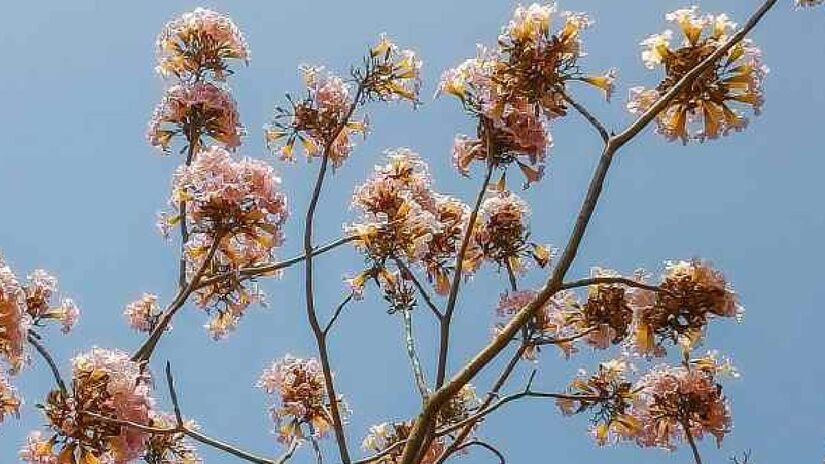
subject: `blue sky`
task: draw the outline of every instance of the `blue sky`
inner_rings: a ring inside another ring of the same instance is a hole
[[[252,48],[252,63],[231,79],[249,136],[239,152],[271,161],[283,176],[293,210],[282,256],[291,256],[299,251],[301,220],[317,165],[285,165],[266,153],[261,128],[286,91],[299,91],[298,64],[312,62],[344,73],[381,31],[386,31],[402,45],[417,49],[424,59],[424,106],[415,112],[402,104],[368,108],[374,131],[329,182],[319,210],[318,241],[339,237],[342,223],[352,218],[347,205],[354,183],[366,177],[384,149],[407,145],[430,162],[438,190],[472,198],[480,178],[460,178],[450,166],[449,151],[454,134],[473,130],[453,100],[429,100],[441,71],[472,55],[477,42],[491,43],[515,4],[488,0],[208,2],[170,1],[121,2],[80,0],[5,3],[0,40],[5,62],[0,89],[0,135],[4,141],[0,186],[4,205],[0,252],[21,276],[38,266],[52,271],[84,310],[81,323],[71,336],[49,333],[48,344],[65,367],[70,357],[94,345],[132,350],[141,340],[125,326],[122,306],[149,290],[167,301],[175,291],[175,246],[164,242],[154,229],[155,213],[164,207],[176,158],[160,158],[143,140],[144,127],[165,84],[153,73],[153,38],[168,18],[200,5],[230,14],[246,34]],[[825,324],[820,297],[825,228],[821,107],[825,107],[825,23],[821,11],[794,12],[790,0],[782,0],[754,34],[772,71],[766,83],[766,108],[745,133],[703,145],[671,145],[648,131],[620,153],[571,276],[585,276],[590,266],[601,265],[629,272],[641,266],[655,271],[666,258],[708,257],[729,275],[748,311],[743,323],[714,323],[707,344],[733,357],[744,375],[726,388],[732,401],[735,427],[719,451],[710,441],[700,444],[708,462],[724,462],[729,455],[751,447],[757,462],[815,462],[825,456],[825,438],[821,325]],[[198,420],[206,432],[268,456],[280,453],[266,412],[267,398],[253,386],[260,371],[273,359],[288,353],[305,356],[315,353],[303,306],[300,266],[265,284],[271,306],[250,309],[236,333],[224,342],[212,342],[202,328],[206,316],[187,306],[156,353],[154,368],[159,375],[164,359],[173,361],[185,414]],[[386,314],[374,294],[348,309],[331,341],[338,384],[354,412],[347,430],[354,450],[370,424],[410,416],[419,406],[403,349],[399,319]],[[576,88],[575,93],[616,130],[632,121],[622,107],[629,86],[654,83],[655,76],[640,65],[638,41],[665,27],[663,14],[686,4],[679,2],[568,0],[560,8],[591,12],[597,24],[586,35],[585,70],[620,69],[618,98],[607,106],[591,88]],[[688,461],[689,454],[637,449],[632,445],[598,448],[587,435],[585,418],[562,418],[550,402],[522,402],[491,418],[480,432],[517,463],[541,460],[575,463]],[[546,179],[522,195],[533,204],[533,236],[562,246],[600,148],[590,129],[573,114],[553,127],[555,142]],[[463,292],[450,364],[454,369],[488,341],[493,308],[506,280],[485,270]],[[19,421],[11,419],[0,426],[0,461],[13,463],[25,433],[44,422],[33,406],[50,387],[48,371],[38,359],[15,380],[29,401]],[[343,250],[317,260],[320,311],[330,311],[344,294],[341,277],[361,263],[353,251]],[[550,351],[541,357],[537,384],[548,390],[560,389],[579,367],[592,367],[603,354],[584,351],[567,363]],[[704,11],[725,11],[742,22],[758,2],[704,1]],[[420,317],[421,355],[432,373],[435,345],[433,326]],[[231,462],[231,458],[202,448],[206,463]],[[492,457],[476,452],[457,460],[488,463]],[[293,462],[312,462],[311,450],[306,446]],[[475,382],[481,392],[488,386],[492,369]],[[517,374],[512,388],[520,388],[531,365]],[[533,285],[544,279],[540,271],[526,278]],[[165,405],[164,389],[156,391]]]

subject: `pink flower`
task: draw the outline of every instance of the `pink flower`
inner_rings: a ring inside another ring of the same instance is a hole
[[[10,366],[12,372],[17,372],[25,362],[26,356],[25,351],[26,335],[31,323],[31,318],[26,310],[26,294],[10,267],[0,257],[0,354]]]
[[[54,318],[62,323],[61,331],[65,334],[70,332],[76,324],[80,315],[80,310],[72,299],[62,299],[60,306],[53,310],[54,314]]]
[[[157,296],[150,293],[144,293],[141,298],[128,304],[124,310],[124,314],[130,327],[136,330],[144,332],[150,332],[158,321],[159,316],[161,311],[157,304]]]
[[[184,14],[166,24],[156,41],[158,65],[156,70],[163,76],[174,75],[183,80],[190,80],[200,78],[207,72],[211,72],[217,80],[223,80],[228,70],[227,60],[233,59],[249,61],[250,51],[244,36],[230,18],[208,9],[198,8]]]
[[[19,452],[19,456],[21,460],[29,464],[57,464],[57,457],[53,452],[54,445],[52,441],[45,438],[42,432],[38,431],[33,431],[28,434],[25,444],[21,448]]]
[[[15,387],[11,385],[9,381],[1,371],[0,373],[0,423],[2,423],[7,415],[19,416],[19,407],[21,406],[22,402]]]
[[[205,135],[229,148],[235,148],[241,144],[240,138],[244,130],[239,120],[237,105],[229,92],[210,83],[197,82],[192,84],[175,85],[167,89],[165,96],[155,109],[149,122],[146,135],[150,144],[167,151],[174,137],[180,135],[186,138],[188,144],[202,145],[201,136]]]

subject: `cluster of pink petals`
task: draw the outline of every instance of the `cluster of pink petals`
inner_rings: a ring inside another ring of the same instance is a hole
[[[555,339],[567,338],[575,333],[574,328],[566,321],[564,311],[575,301],[575,296],[570,291],[562,290],[554,294],[547,303],[538,310],[534,319],[531,323],[531,330],[535,330],[534,336]],[[493,328],[493,335],[498,334],[503,327],[512,317],[536,298],[538,292],[534,290],[521,290],[501,294],[495,311],[500,320]],[[572,341],[555,343],[556,347],[560,349],[563,356],[568,357],[577,351]],[[536,355],[535,349],[529,349],[524,355],[532,360]]]
[[[128,304],[124,310],[124,315],[127,320],[128,324],[132,329],[143,332],[148,332],[152,330],[157,318],[160,312],[157,302],[158,296],[150,293],[144,293],[141,298]]]
[[[108,381],[96,388],[104,388],[110,397],[105,406],[113,408],[116,419],[142,424],[148,424],[153,406],[153,399],[149,396],[151,380],[138,363],[131,361],[129,354],[118,350],[108,350],[95,347],[88,352],[79,355],[72,359],[73,375],[74,379],[98,379],[103,375]],[[119,435],[109,438],[108,443],[112,464],[126,464],[141,456],[145,448],[146,432],[130,427],[122,427]]]
[[[28,281],[24,288],[27,310],[35,323],[45,319],[56,320],[62,324],[62,333],[69,333],[79,318],[80,310],[72,299],[68,298],[61,299],[59,305],[53,306],[52,300],[58,289],[58,282],[56,278],[42,269],[37,269],[27,276]]]
[[[156,70],[163,76],[173,74],[185,79],[211,69],[217,79],[222,80],[225,72],[223,60],[234,59],[249,61],[250,51],[246,39],[240,30],[229,17],[208,9],[198,8],[166,23],[156,40],[158,65]],[[192,59],[193,54],[198,60]]]
[[[31,464],[58,464],[58,458],[53,452],[53,442],[45,437],[41,431],[31,431],[28,435],[24,444],[19,451],[18,455],[21,461]]]
[[[0,423],[2,423],[7,415],[12,415],[17,416],[19,412],[19,408],[22,403],[15,387],[11,385],[9,381],[1,371],[0,374]]]
[[[211,83],[197,82],[192,84],[179,84],[168,88],[165,95],[154,111],[148,126],[146,135],[150,144],[167,150],[174,136],[180,134],[186,137],[191,137],[187,133],[196,129],[229,148],[234,148],[240,145],[244,129],[240,122],[236,103],[228,91]],[[190,144],[199,142],[194,140],[189,140]]]
[[[25,347],[27,332],[32,322],[31,318],[27,312],[24,288],[20,284],[12,270],[4,261],[0,258],[0,355],[8,364],[12,372],[18,371],[26,360]]]
[[[305,359],[297,358],[288,354],[274,363],[263,372],[256,385],[265,392],[278,397],[280,404],[272,407],[270,411],[272,418],[276,423],[279,440],[285,442],[302,435],[301,425],[309,425],[317,438],[322,436],[330,429],[329,415],[327,411],[329,400],[325,385],[323,370],[319,361],[313,358]]]
[[[686,439],[685,425],[694,439],[700,440],[707,434],[713,436],[719,445],[731,428],[731,418],[729,406],[713,376],[713,372],[697,368],[659,366],[640,379],[637,387],[640,392],[631,414],[637,418],[640,424],[640,430],[635,439],[640,446],[673,449],[677,443]]]

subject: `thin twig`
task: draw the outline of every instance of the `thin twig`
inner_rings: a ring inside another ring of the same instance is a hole
[[[178,427],[183,427],[184,424],[179,403],[177,394],[175,388],[173,376],[171,370],[171,363],[167,361],[165,370],[168,389],[169,390],[170,398],[173,404],[174,412],[176,420]]]
[[[319,355],[324,376],[326,391],[330,399],[330,414],[342,464],[350,464],[351,459],[347,447],[346,438],[334,384],[327,346],[326,336],[318,320],[315,307],[313,273],[313,233],[315,213],[323,186],[333,144],[354,113],[362,98],[365,88],[365,81],[361,80],[353,100],[347,112],[339,125],[325,145],[322,158],[310,201],[306,212],[303,242],[305,258],[305,295],[307,316],[318,347]]]
[[[159,319],[158,323],[152,331],[147,339],[138,349],[132,357],[132,360],[136,362],[144,362],[149,360],[158,342],[168,327],[177,311],[183,306],[188,298],[196,289],[199,282],[215,255],[223,237],[223,233],[216,233],[214,240],[203,262],[189,283],[180,289],[178,293]]]
[[[570,282],[565,283],[560,286],[560,290],[564,290],[582,287],[586,287],[592,285],[605,285],[618,284],[647,290],[659,293],[670,293],[672,292],[658,286],[646,284],[632,279],[620,277],[594,277],[590,278],[585,278]]]
[[[443,315],[437,305],[433,301],[426,289],[408,266],[400,258],[393,256],[393,260],[398,268],[411,280],[428,307],[438,320],[442,320]]]
[[[405,308],[400,311],[402,314],[402,322],[404,333],[406,351],[410,361],[415,381],[423,401],[426,401],[430,393],[421,365],[415,346],[415,341],[413,333],[413,323],[410,309]]]
[[[610,139],[610,135],[608,131],[598,118],[594,115],[585,107],[576,101],[566,92],[562,90],[561,94],[564,100],[568,102],[575,109],[592,125],[599,134],[605,144]]]
[[[33,331],[29,330],[27,335],[27,339],[30,344],[35,347],[35,348],[48,365],[51,371],[57,386],[64,395],[68,393],[66,385],[60,373],[58,366],[46,348],[38,339],[38,335]]]
[[[412,464],[422,448],[431,423],[443,405],[499,354],[507,345],[515,333],[528,322],[534,313],[545,304],[559,289],[567,272],[576,256],[585,232],[598,202],[614,154],[653,120],[675,97],[695,80],[703,72],[749,33],[776,2],[776,0],[767,0],[748,21],[744,27],[727,42],[681,79],[645,113],[626,130],[608,140],[592,178],[569,240],[559,261],[550,277],[533,301],[518,312],[493,340],[479,352],[445,385],[438,387],[416,420],[400,460],[400,464]]]
[[[694,457],[695,464],[702,464],[701,456],[691,431],[689,422],[685,420],[686,421],[682,421],[682,425],[685,435],[690,446]]]
[[[342,312],[345,307],[349,304],[354,297],[355,293],[350,293],[338,306],[335,311],[333,315],[326,325],[323,331],[324,336],[327,336]]]
[[[479,440],[472,440],[461,445],[457,447],[455,451],[457,452],[472,446],[479,446],[489,451],[495,455],[498,459],[500,464],[505,464],[506,460],[503,454],[497,449],[491,445],[483,441]]]

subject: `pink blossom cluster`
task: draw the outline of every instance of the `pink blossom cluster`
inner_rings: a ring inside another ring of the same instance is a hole
[[[150,144],[167,151],[173,138],[178,135],[184,136],[189,144],[202,145],[200,137],[205,135],[229,148],[234,148],[240,145],[244,130],[240,122],[237,106],[229,91],[208,82],[196,82],[176,85],[168,88],[165,95],[154,111],[148,127],[146,136]]]
[[[31,317],[27,312],[25,297],[25,292],[10,267],[0,258],[0,354],[13,372],[19,371],[25,361],[25,346],[27,332],[32,322]]]
[[[9,382],[4,373],[0,372],[0,423],[2,423],[7,415],[12,415],[17,416],[22,402],[15,387]]]
[[[369,55],[369,65],[364,84],[367,95],[371,97],[383,100],[407,100],[417,104],[421,83],[420,73],[423,62],[414,51],[407,49],[403,50],[384,34],[380,34],[378,45],[371,48]]]
[[[157,304],[158,296],[150,293],[144,293],[141,298],[128,304],[124,310],[124,315],[127,320],[128,324],[132,329],[143,332],[151,332],[158,321],[161,311]]]
[[[173,224],[180,220],[179,204],[186,203],[186,219],[191,228],[191,235],[186,247],[187,274],[191,280],[203,268],[206,276],[230,274],[242,268],[267,263],[284,240],[283,227],[288,216],[287,199],[280,187],[281,181],[271,166],[261,161],[250,159],[234,160],[229,152],[219,146],[210,146],[198,155],[192,165],[180,167],[175,174],[170,205],[178,214],[170,218],[162,218],[163,224]],[[196,296],[201,307],[223,306],[210,324],[210,329],[216,337],[222,336],[234,325],[252,299],[250,293],[235,279],[221,279],[214,284],[198,289]]]
[[[469,219],[469,208],[458,199],[435,192],[432,188],[428,167],[418,154],[409,149],[401,148],[387,152],[387,164],[376,166],[371,178],[355,188],[351,206],[361,212],[359,222],[347,225],[346,230],[359,238],[353,243],[370,259],[373,268],[384,268],[388,261],[396,258],[420,265],[426,269],[430,280],[435,283],[436,290],[441,294],[449,292],[449,274]],[[364,274],[351,280],[356,288],[364,285]],[[474,268],[467,265],[466,272],[472,272]]]
[[[352,111],[358,102],[354,102],[349,85],[340,77],[330,74],[322,67],[302,66],[300,70],[307,90],[307,97],[296,102],[290,99],[291,109],[278,108],[272,122],[266,129],[266,138],[270,148],[278,152],[281,158],[287,160],[294,160],[294,149],[296,142],[300,142],[306,156],[310,158],[328,156],[334,167],[341,166],[353,149],[352,137],[356,134],[366,135],[367,122],[352,119]]]
[[[319,361],[313,358],[301,359],[288,354],[274,363],[263,372],[257,384],[263,391],[278,398],[279,403],[270,409],[271,416],[277,427],[276,432],[280,441],[286,442],[305,436],[301,426],[310,426],[311,434],[317,438],[324,436],[331,426],[328,410],[330,399],[325,386],[324,375]],[[343,404],[339,398],[335,400]]]
[[[248,63],[250,56],[249,47],[242,32],[229,17],[208,9],[197,8],[167,23],[156,39],[157,58],[158,62],[157,71],[163,76],[173,75],[182,80],[199,80],[206,72],[211,72],[217,80],[223,80],[228,70],[227,61],[232,59],[241,60]]]

